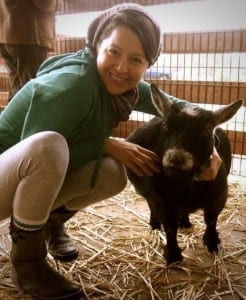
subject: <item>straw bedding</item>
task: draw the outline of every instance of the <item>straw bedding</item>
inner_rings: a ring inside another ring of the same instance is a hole
[[[80,248],[80,257],[72,263],[62,263],[55,261],[49,255],[48,260],[59,272],[81,284],[87,299],[146,300],[176,300],[180,299],[189,300],[221,299],[226,300],[246,299],[246,218],[245,191],[238,182],[229,182],[229,195],[227,204],[219,218],[218,228],[222,242],[220,251],[217,255],[208,253],[202,243],[202,236],[204,232],[204,225],[202,211],[191,215],[193,227],[188,230],[180,230],[178,234],[178,241],[183,250],[184,259],[182,263],[167,267],[163,258],[163,245],[166,241],[164,232],[151,231],[149,225],[149,210],[144,199],[137,195],[130,183],[122,193],[112,198],[89,207],[75,215],[67,224],[68,232],[73,236]],[[17,291],[10,281],[9,240],[8,230],[3,231],[0,235],[0,300],[7,300],[19,299],[26,300],[31,298]],[[8,227],[6,223],[0,226]]]

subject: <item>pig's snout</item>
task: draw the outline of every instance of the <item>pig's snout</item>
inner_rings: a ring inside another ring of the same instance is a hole
[[[194,166],[194,162],[192,154],[188,152],[183,149],[168,149],[164,154],[162,160],[162,164],[167,173],[177,175],[184,175],[184,173],[190,173],[192,170]]]

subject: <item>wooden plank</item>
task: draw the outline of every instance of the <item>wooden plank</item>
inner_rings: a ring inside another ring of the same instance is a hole
[[[194,53],[219,53],[242,52],[246,52],[246,30],[231,30],[233,31],[209,32],[197,32],[189,33],[191,32],[173,33],[164,33],[162,39],[163,46],[162,48],[162,52],[167,54],[168,53],[172,54],[179,53],[187,54]],[[58,39],[56,47],[58,53],[71,52],[75,49],[78,49],[78,47],[83,48],[85,44],[85,37],[77,38],[70,38],[64,37],[64,39]]]
[[[78,38],[70,37],[72,38],[65,37],[64,38],[60,38],[56,40],[55,47],[55,53],[61,54],[75,52],[84,48],[86,43],[85,40],[85,38]],[[54,53],[50,53],[50,55],[54,55]]]
[[[3,108],[7,105],[8,101],[8,92],[1,92],[0,90],[0,108]]]
[[[233,101],[240,99],[246,102],[246,82],[227,82],[205,81],[196,81],[162,80],[151,80],[148,82],[153,82],[161,89],[173,96],[193,102],[200,103],[215,104],[219,104],[223,105],[231,103]]]
[[[208,32],[202,32],[184,33],[186,32],[178,33],[164,33],[162,39],[163,46],[161,51],[164,53],[177,54],[181,53],[185,54],[198,53],[219,53],[242,52],[246,52],[246,30],[232,30],[234,31]],[[56,52],[59,53],[72,52],[76,49],[80,49],[84,47],[86,38],[85,37],[77,38],[70,38],[64,37],[63,39],[59,38],[56,43]]]
[[[8,92],[9,90],[9,84],[8,73],[6,73],[0,72],[0,92]]]
[[[63,3],[62,8],[57,14],[65,14],[83,12],[92,11],[103,10],[107,8],[111,7],[116,4],[119,4],[123,2],[122,0],[92,0],[94,1],[88,0],[62,0]],[[172,3],[183,2],[198,1],[202,1],[200,0],[136,0],[133,2],[143,5],[150,5],[163,4]]]
[[[231,147],[233,154],[246,155],[246,132],[234,131],[226,130],[228,136],[230,141]],[[125,138],[135,129],[139,127],[145,123],[143,121],[129,120],[126,122],[121,122],[113,131],[112,136],[121,138]]]
[[[246,101],[246,82],[231,82],[191,81],[185,81],[163,80],[147,80],[154,83],[161,89],[173,96],[193,102],[198,103],[215,104],[219,104],[223,105],[228,104],[239,99]],[[5,92],[9,90],[8,73],[0,73],[0,91]]]
[[[164,33],[162,38],[163,42],[163,46],[162,51],[164,53],[220,53],[237,52],[246,52],[246,30],[231,30],[233,31],[205,32],[192,32],[182,33]]]
[[[231,146],[232,152],[232,153],[240,155],[246,155],[246,132],[232,131],[227,130],[227,134],[229,138]]]
[[[227,132],[231,145],[232,150],[233,154],[246,155],[246,132],[232,131],[227,130]],[[144,121],[130,120],[126,122],[121,122],[113,131],[112,136],[123,138],[126,138],[132,131],[145,123]],[[0,92],[0,107],[4,107],[7,105],[8,93],[6,93]]]
[[[120,122],[118,126],[113,130],[112,135],[113,136],[121,138],[125,138],[135,129],[139,127],[144,124],[144,121],[130,120],[126,121],[128,122]]]

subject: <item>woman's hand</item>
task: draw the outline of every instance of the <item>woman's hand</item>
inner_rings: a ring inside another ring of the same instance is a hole
[[[197,175],[195,176],[195,180],[206,180],[204,181],[214,180],[216,177],[220,167],[222,163],[221,157],[219,155],[215,147],[213,148],[213,152],[210,158],[208,166],[204,169]]]
[[[136,144],[131,143],[124,140],[120,140],[112,138],[106,138],[104,144],[104,153],[112,157],[121,162],[138,176],[144,176],[142,175],[152,176],[155,172],[159,172],[161,170],[160,159],[157,154]]]

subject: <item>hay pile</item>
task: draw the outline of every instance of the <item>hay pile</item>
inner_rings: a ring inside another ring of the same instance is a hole
[[[80,257],[72,263],[59,263],[49,257],[49,262],[64,275],[80,283],[88,299],[145,300],[155,299],[162,300],[174,300],[178,299],[191,300],[219,299],[228,300],[246,299],[246,273],[245,269],[246,257],[246,219],[245,192],[239,183],[229,183],[229,197],[226,207],[218,220],[218,228],[222,242],[221,249],[218,255],[208,253],[202,243],[202,236],[205,228],[201,211],[191,215],[192,229],[179,231],[178,236],[179,245],[182,247],[184,259],[181,264],[167,267],[163,258],[163,245],[166,241],[164,232],[151,231],[148,224],[149,218],[149,210],[145,201],[140,196],[135,194],[131,185],[122,193],[111,199],[99,203],[84,210],[71,219],[68,225],[69,232],[74,236],[80,248]],[[18,292],[12,284],[10,279],[9,246],[9,237],[7,233],[0,236],[0,300],[31,299]]]

